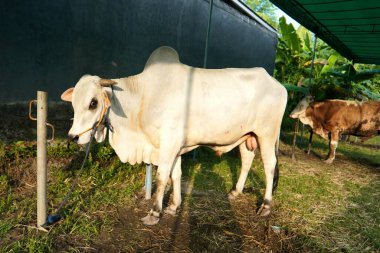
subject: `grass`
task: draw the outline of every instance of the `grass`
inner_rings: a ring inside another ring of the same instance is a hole
[[[343,154],[344,156],[348,157],[352,160],[358,161],[362,161],[364,163],[375,166],[380,166],[380,157],[379,152],[380,140],[380,136],[372,137],[374,138],[369,139],[362,143],[359,138],[352,136],[350,138],[350,142],[343,141],[339,141],[337,149],[337,153]],[[327,157],[329,144],[328,145],[328,141],[315,134],[314,133],[312,143],[312,151],[319,154],[323,158]],[[308,142],[309,135],[308,128],[305,128],[303,135],[301,139],[301,133],[298,133],[297,142],[297,146],[302,149],[306,150]],[[291,145],[293,138],[293,132],[287,131],[282,136],[284,140],[287,144]],[[284,120],[289,129],[291,124],[290,124],[288,119]]]
[[[306,145],[306,140],[298,147],[295,162],[289,158],[291,134],[286,132],[280,149],[283,153],[279,158],[281,175],[279,187],[275,196],[275,204],[270,221],[253,218],[255,209],[261,202],[265,185],[264,180],[263,166],[258,154],[254,166],[254,173],[250,173],[245,186],[246,196],[237,202],[229,202],[225,196],[237,181],[239,174],[240,160],[237,154],[229,153],[217,158],[209,149],[201,148],[195,162],[190,155],[185,155],[183,161],[183,180],[193,187],[192,194],[185,194],[180,216],[182,223],[169,226],[171,220],[163,220],[159,228],[143,228],[139,222],[132,222],[130,217],[122,219],[119,212],[120,207],[136,208],[136,197],[144,184],[145,165],[132,166],[121,163],[111,148],[106,144],[97,144],[92,148],[89,160],[68,203],[62,210],[64,218],[47,233],[31,228],[36,224],[35,161],[35,142],[0,143],[0,252],[94,252],[101,243],[103,233],[118,237],[124,251],[137,251],[145,244],[150,244],[161,249],[166,242],[157,234],[167,229],[165,236],[177,243],[188,242],[187,251],[199,249],[210,252],[224,250],[229,252],[250,250],[247,245],[253,245],[265,252],[271,250],[278,252],[380,252],[380,176],[377,168],[380,164],[380,151],[371,147],[339,143],[337,159],[332,165],[325,165],[316,155],[306,156],[302,150]],[[53,212],[68,191],[79,170],[84,153],[79,147],[59,140],[48,148],[49,166],[49,213]],[[319,138],[314,138],[313,152],[323,157],[327,153],[327,142]],[[264,234],[269,223],[280,228],[282,232],[268,239]],[[176,226],[181,226],[183,239],[173,239]],[[367,143],[379,146],[380,140],[378,136]],[[116,241],[104,242],[110,248]],[[157,236],[146,238],[153,231]],[[126,234],[127,226],[132,233]]]
[[[105,227],[112,225],[111,215],[108,214],[111,206],[127,204],[135,192],[142,187],[143,178],[141,166],[131,166],[120,163],[110,147],[103,145],[96,145],[92,150],[92,154],[67,205],[63,208],[62,213],[65,219],[46,235],[27,226],[35,226],[36,216],[36,201],[35,185],[25,185],[26,181],[34,181],[35,173],[30,178],[24,175],[20,178],[22,182],[18,182],[15,178],[9,180],[10,175],[6,165],[2,169],[4,174],[0,178],[1,195],[0,202],[0,239],[3,246],[1,250],[5,252],[46,252],[52,250],[52,245],[65,245],[65,247],[79,243],[86,246],[90,244],[92,237]],[[64,143],[59,143],[48,149],[49,159],[54,161],[49,168],[49,186],[48,190],[49,204],[49,213],[55,212],[54,208],[63,200],[64,195],[68,192],[73,180],[79,169],[83,155],[71,157],[78,148],[71,147],[67,148]],[[26,158],[33,155],[30,151],[33,144],[22,143],[11,144],[3,163],[17,166],[21,157]],[[9,232],[17,234],[18,240],[9,235]],[[71,234],[76,239],[71,241]],[[29,170],[35,170],[34,165]]]

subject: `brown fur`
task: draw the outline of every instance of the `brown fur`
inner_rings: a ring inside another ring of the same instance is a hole
[[[339,137],[341,134],[358,136],[366,139],[374,136],[380,134],[380,102],[371,101],[367,102],[358,102],[339,100],[327,100],[325,101],[312,103],[306,110],[306,117],[311,121],[313,125],[312,127],[314,132],[326,139],[330,139],[329,153],[327,158],[327,162],[331,163],[335,157],[335,150],[338,144]]]
[[[335,131],[339,131],[340,134],[345,134],[363,137],[368,137],[376,135],[380,129],[380,102],[371,101],[362,103],[358,102],[348,102],[340,100],[328,100],[321,102],[314,102],[306,109],[306,116],[312,120],[313,124],[313,130],[318,134],[317,130],[329,133]]]

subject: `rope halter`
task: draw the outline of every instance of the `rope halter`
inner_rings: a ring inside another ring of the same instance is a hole
[[[94,134],[98,127],[102,124],[104,124],[106,128],[110,129],[112,132],[112,128],[107,118],[109,113],[110,105],[107,95],[104,92],[103,95],[103,105],[99,120],[95,121],[92,127],[91,127],[80,133],[73,138],[77,139],[78,138],[89,131],[93,130],[91,134],[92,135]]]

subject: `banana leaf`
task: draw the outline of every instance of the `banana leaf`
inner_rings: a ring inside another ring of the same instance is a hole
[[[305,87],[302,87],[291,84],[283,83],[281,84],[286,88],[289,93],[291,91],[295,92],[299,92],[305,94],[305,95],[310,93],[309,89]]]

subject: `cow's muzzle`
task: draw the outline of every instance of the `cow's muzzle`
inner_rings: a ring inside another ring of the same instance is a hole
[[[69,134],[69,138],[76,143],[78,142],[79,136],[80,135],[75,135]]]

